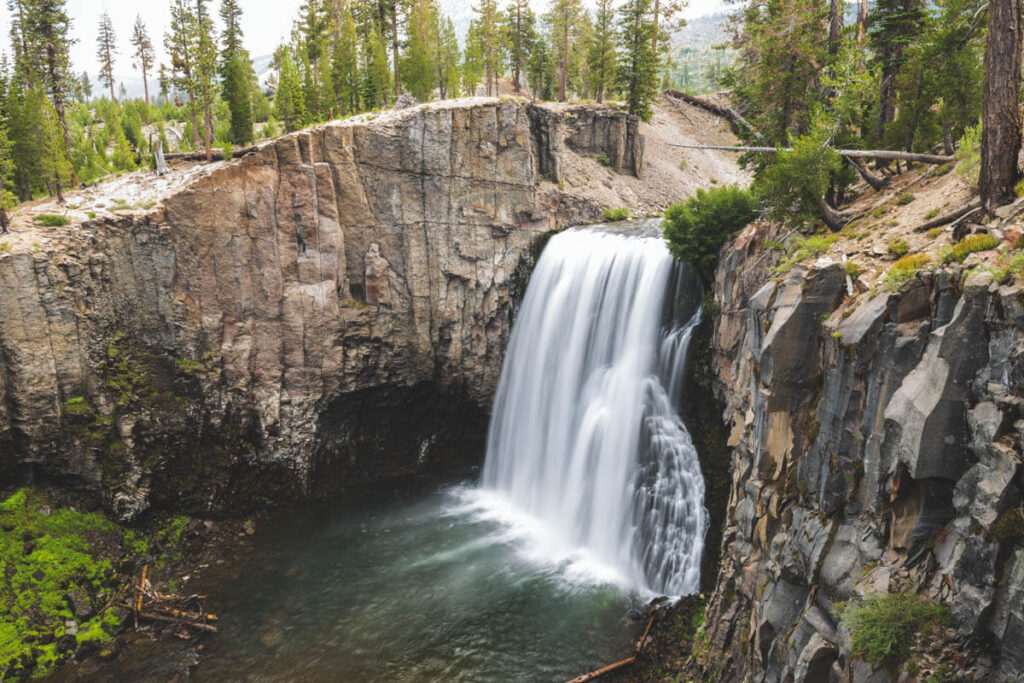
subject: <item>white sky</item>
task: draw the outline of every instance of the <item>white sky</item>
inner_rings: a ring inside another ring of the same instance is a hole
[[[113,23],[119,47],[115,72],[121,81],[138,77],[131,67],[129,38],[137,14],[141,15],[148,29],[157,52],[157,63],[166,63],[168,59],[163,47],[163,35],[170,21],[169,0],[68,0],[67,6],[72,20],[72,34],[77,41],[71,49],[72,66],[77,73],[86,69],[94,80],[98,69],[96,57],[96,37],[100,16],[104,10],[108,10]],[[253,57],[269,54],[274,48],[288,37],[302,0],[241,0],[246,47]],[[691,0],[684,16],[695,17],[711,13],[724,8],[725,0]],[[471,0],[442,0],[441,5],[451,14],[468,13],[472,4]],[[7,50],[10,21],[6,6],[0,6],[0,44]],[[211,0],[210,5],[218,21],[219,0]],[[534,0],[533,4],[539,9],[547,8],[548,0]]]

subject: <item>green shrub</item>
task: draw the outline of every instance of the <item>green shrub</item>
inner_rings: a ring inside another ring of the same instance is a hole
[[[1006,263],[992,268],[991,271],[993,278],[998,284],[1007,283],[1018,276],[1024,275],[1024,254],[1016,254]]]
[[[927,212],[924,216],[925,220],[930,220],[937,217],[940,212],[940,208],[936,207]]]
[[[859,265],[855,262],[851,260],[847,260],[845,264],[845,268],[846,272],[850,279],[855,281],[858,278],[862,271]]]
[[[752,192],[733,185],[712,188],[707,191],[698,189],[695,195],[685,202],[671,206],[666,212],[663,222],[664,233],[670,253],[678,260],[684,261],[707,282],[712,282],[720,248],[730,236],[755,219],[758,211],[758,200]]]
[[[605,209],[603,213],[604,220],[607,222],[617,222],[626,220],[630,217],[629,209],[625,207],[620,207],[613,209]]]
[[[956,153],[956,174],[972,188],[977,190],[980,171],[980,157],[981,123],[976,126],[966,128]]]
[[[71,221],[65,216],[50,214],[40,214],[33,217],[33,222],[38,225],[45,227],[59,227],[68,225]]]
[[[948,624],[950,619],[947,608],[929,601],[925,598],[909,592],[905,593],[872,595],[857,604],[847,606],[843,613],[843,620],[850,629],[853,645],[853,655],[867,662],[875,669],[886,669],[894,674],[908,658],[915,638],[919,635],[927,635],[936,622]]]
[[[908,193],[902,193],[898,198],[897,203],[902,206],[913,202],[917,197],[912,193],[906,192]]]
[[[886,289],[890,291],[895,291],[905,282],[915,275],[920,270],[930,263],[930,257],[926,254],[919,253],[904,256],[896,261],[890,269],[883,283]]]
[[[597,158],[597,159],[601,165],[608,167],[612,166],[612,161],[608,155],[604,153],[600,153]]]
[[[942,258],[942,263],[961,262],[970,254],[995,248],[1000,242],[998,239],[990,235],[982,233],[978,233],[967,236],[951,248],[943,253]]]
[[[901,238],[896,238],[889,242],[887,246],[887,250],[889,254],[897,257],[901,257],[909,252],[909,246],[906,240]]]

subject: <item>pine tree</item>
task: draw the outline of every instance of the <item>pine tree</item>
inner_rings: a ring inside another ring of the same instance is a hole
[[[564,103],[567,99],[567,90],[569,78],[569,59],[577,22],[582,10],[581,0],[552,0],[547,20],[550,26],[550,34],[558,72],[558,101]]]
[[[280,60],[278,89],[275,94],[275,113],[285,124],[286,131],[290,132],[302,127],[305,122],[305,109],[300,76],[290,49],[285,48]]]
[[[151,69],[155,57],[153,45],[141,16],[138,15],[134,25],[131,40],[134,49],[133,56],[133,66],[141,71],[143,80],[146,105],[150,104],[148,85],[148,75]]]
[[[222,76],[227,76],[232,58],[237,57],[244,60],[248,55],[243,45],[243,31],[241,27],[242,10],[237,0],[221,0],[219,12],[224,28],[221,35],[221,52]]]
[[[597,11],[595,19],[593,38],[588,49],[588,60],[591,83],[591,89],[597,102],[603,102],[605,95],[613,88],[616,81],[617,57],[615,46],[615,18],[611,0],[598,0]]]
[[[534,97],[543,100],[550,100],[554,98],[554,86],[556,79],[554,62],[552,55],[551,42],[546,34],[539,34],[532,47],[529,65],[529,76],[530,86]]]
[[[627,0],[619,11],[620,15],[621,35],[620,39],[621,55],[619,74],[619,84],[625,97],[628,110],[645,120],[649,120],[653,113],[651,106],[657,95],[659,59],[654,50],[653,38],[655,31],[653,8],[651,0]]]
[[[485,71],[484,64],[484,39],[482,30],[479,20],[475,18],[470,22],[467,34],[465,47],[460,71],[463,90],[465,95],[472,97],[476,95],[477,88]]]
[[[366,38],[366,42],[363,48],[362,103],[364,109],[376,109],[387,105],[392,87],[391,73],[388,67],[387,45],[384,37],[380,30],[375,27]]]
[[[579,97],[586,100],[591,98],[590,87],[590,72],[588,56],[590,46],[594,39],[594,32],[593,19],[588,10],[584,9],[578,18],[576,31],[570,51],[569,70],[569,77],[570,89]]]
[[[346,4],[339,9],[338,26],[333,47],[332,81],[335,98],[340,112],[346,116],[359,112],[359,94],[360,90],[358,45],[356,25],[350,6]]]
[[[896,86],[900,71],[905,61],[905,47],[916,40],[922,31],[925,15],[922,0],[879,0],[870,15],[869,41],[874,55],[873,63],[881,68],[876,135],[877,141],[882,142],[889,124],[895,119],[897,98]]]
[[[407,40],[401,70],[404,76],[404,86],[413,97],[420,101],[426,101],[432,98],[435,82],[435,73],[434,58],[438,43],[436,9],[432,0],[413,0],[409,7],[406,23]]]
[[[232,55],[229,60],[223,84],[223,93],[230,112],[230,139],[233,144],[243,146],[253,140],[253,126],[250,87],[247,68],[238,55]]]
[[[477,33],[476,37],[481,51],[482,66],[485,79],[486,93],[489,97],[497,94],[497,80],[500,73],[502,57],[501,35],[497,0],[479,0],[478,5],[474,6],[473,10],[476,14]]]
[[[87,72],[83,71],[79,79],[80,87],[83,96],[83,100],[86,104],[92,99],[93,89],[91,81]]]
[[[171,21],[168,33],[165,34],[164,42],[166,51],[171,57],[171,84],[176,90],[186,93],[189,98],[190,130],[193,149],[198,148],[199,144],[196,104],[196,88],[195,77],[197,47],[195,38],[196,34],[194,27],[196,19],[187,0],[171,0]]]
[[[505,24],[505,41],[508,46],[508,52],[509,66],[515,91],[519,93],[522,87],[522,77],[528,68],[532,46],[536,38],[535,16],[530,7],[529,0],[512,0],[507,10]]]
[[[1020,179],[1018,158],[1022,145],[1022,121],[1019,106],[1024,35],[1021,0],[991,0],[989,4],[988,29],[985,56],[984,96],[982,110],[982,131],[979,187],[983,209],[991,215],[998,206],[1012,202],[1016,197],[1015,186]]]
[[[115,80],[113,74],[115,59],[117,53],[116,38],[109,14],[105,11],[101,16],[97,40],[97,58],[100,65],[99,80],[101,84],[109,87],[111,100],[116,100],[114,86]]]
[[[208,0],[195,0],[196,10],[192,27],[194,32],[193,41],[195,48],[195,89],[198,103],[202,108],[204,119],[204,136],[206,157],[208,161],[212,159],[213,127],[213,106],[215,98],[215,81],[217,73],[217,63],[218,53],[214,25],[206,5]]]
[[[459,74],[459,64],[460,52],[454,24],[449,17],[441,17],[439,13],[435,13],[438,24],[438,32],[437,53],[435,57],[435,64],[437,75],[437,85],[442,99],[458,93],[460,85]]]

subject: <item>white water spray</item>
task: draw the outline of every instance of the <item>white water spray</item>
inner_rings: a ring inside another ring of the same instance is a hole
[[[678,412],[683,368],[691,334],[699,319],[695,304],[700,292],[673,262],[660,237],[630,237],[593,230],[571,230],[551,238],[534,271],[511,338],[496,397],[482,485],[545,526],[547,534],[614,569],[633,587],[645,592],[679,595],[697,592],[707,514],[703,505],[704,485],[695,449]],[[689,318],[680,313],[684,295],[691,297]]]

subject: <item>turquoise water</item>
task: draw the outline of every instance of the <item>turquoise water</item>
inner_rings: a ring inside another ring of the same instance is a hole
[[[235,575],[202,587],[211,594],[210,608],[220,616],[220,633],[206,638],[200,654],[193,644],[163,644],[153,654],[126,652],[110,673],[112,679],[163,680],[180,673],[199,681],[562,681],[629,655],[638,627],[628,616],[642,599],[621,585],[614,571],[575,551],[550,545],[541,525],[476,489],[475,481],[422,479],[340,502],[277,515],[259,525],[252,552]]]

